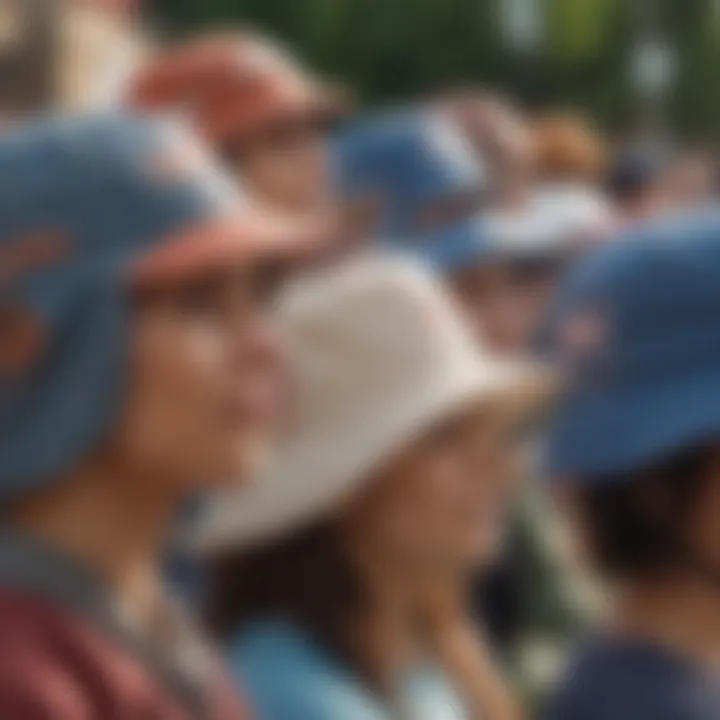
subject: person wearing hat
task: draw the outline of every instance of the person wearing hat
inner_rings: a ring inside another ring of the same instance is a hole
[[[428,602],[451,576],[467,574],[492,554],[506,492],[506,478],[516,439],[512,430],[540,399],[547,381],[537,369],[496,361],[478,347],[449,297],[427,269],[407,259],[369,255],[315,273],[288,291],[279,305],[295,399],[294,412],[266,477],[254,487],[221,494],[201,512],[191,543],[214,567],[208,611],[209,624],[228,647],[230,661],[262,717],[268,720],[416,717],[439,719],[476,717],[516,718],[514,704],[492,668],[483,666],[467,696],[461,697],[439,669],[445,651],[418,622],[418,603]],[[476,664],[486,657],[468,642],[464,649]]]
[[[599,242],[609,236],[610,218],[609,206],[600,199],[581,191],[545,191],[535,191],[524,208],[509,213],[489,211],[484,219],[485,252],[480,260],[458,270],[451,278],[453,287],[475,315],[477,322],[496,352],[513,356],[527,353],[544,312],[553,295],[558,282],[568,266]]]
[[[720,403],[716,402],[720,379],[720,338],[716,318],[720,302],[720,215],[715,211],[653,224],[590,257],[568,278],[543,334],[545,351],[565,368],[569,381],[552,419],[547,461],[559,495],[566,500],[581,548],[608,589],[609,616],[604,626],[581,648],[549,705],[549,720],[708,720],[720,717],[720,680],[717,661],[720,654],[720,537],[717,530],[720,513]]]
[[[614,221],[610,205],[597,188],[605,163],[604,147],[598,133],[574,116],[552,116],[540,120],[533,131],[535,152],[531,163],[534,182],[522,198],[512,206],[493,206],[486,222],[486,231],[493,251],[481,267],[473,266],[457,279],[462,291],[473,297],[486,333],[500,351],[514,354],[526,352],[538,323],[557,282],[568,262],[608,235]]]
[[[325,211],[330,199],[325,141],[329,127],[347,112],[347,99],[339,89],[314,77],[274,40],[247,30],[221,34],[207,34],[187,42],[162,48],[127,81],[121,99],[122,104],[144,112],[176,112],[186,114],[203,137],[208,140],[252,194],[289,212]]]
[[[358,236],[365,241],[367,237],[377,238],[380,245],[394,252],[418,258],[429,266],[449,284],[472,326],[478,327],[479,335],[488,341],[487,328],[480,326],[477,298],[461,280],[469,273],[484,265],[495,250],[494,239],[486,232],[486,221],[490,206],[488,169],[478,161],[471,144],[447,113],[436,108],[419,107],[378,112],[359,119],[338,135],[334,148],[337,183],[341,200],[353,216],[361,220]]]
[[[559,672],[571,641],[588,626],[596,611],[590,581],[569,561],[567,529],[537,479],[537,458],[530,454],[522,475],[518,476],[516,495],[499,556],[493,567],[479,574],[472,588],[473,604],[529,707],[535,706],[543,696],[549,683]],[[606,235],[608,214],[606,208],[579,192],[540,193],[536,191],[525,209],[514,214],[491,212],[484,218],[484,234],[488,243],[485,253],[475,263],[461,269],[448,279],[492,351],[506,357],[527,358],[539,325],[567,268],[583,255],[595,239]]]
[[[164,593],[160,576],[166,538],[187,498],[231,478],[248,478],[260,460],[280,406],[282,379],[270,308],[273,279],[291,257],[310,248],[315,232],[264,214],[239,197],[232,183],[221,175],[191,134],[176,124],[117,115],[40,120],[0,139],[0,698],[2,717],[71,720],[83,718],[210,718],[233,720],[246,717],[207,646]]]
[[[364,220],[359,237],[379,237],[381,245],[397,252],[413,255],[430,265],[448,284],[479,335],[499,353],[518,354],[526,350],[560,270],[580,245],[600,234],[607,219],[606,207],[579,193],[537,194],[520,210],[509,212],[498,208],[492,195],[493,179],[486,166],[478,162],[466,137],[446,113],[421,108],[380,112],[358,120],[338,136],[335,146],[336,177],[341,199],[351,209],[361,208]]]
[[[418,257],[435,270],[452,293],[486,349],[501,356],[525,358],[538,323],[564,269],[583,242],[598,233],[605,217],[596,204],[567,191],[555,199],[548,194],[533,196],[522,211],[499,210],[492,195],[494,176],[478,163],[465,138],[445,114],[423,110],[394,110],[360,119],[339,137],[336,152],[339,185],[347,203],[368,198],[373,232],[386,248]],[[548,503],[532,482],[517,488],[518,497],[496,567],[484,568],[472,584],[476,619],[486,627],[495,648],[533,699],[546,681],[545,661],[541,672],[528,657],[548,657],[547,647],[556,652],[584,621],[585,611],[575,577],[560,556],[555,530],[558,526]]]

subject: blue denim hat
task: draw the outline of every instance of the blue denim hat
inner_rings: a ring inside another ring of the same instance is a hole
[[[367,199],[378,202],[379,223],[376,231],[383,244],[392,249],[412,252],[442,272],[449,272],[475,263],[485,250],[486,244],[482,220],[478,212],[486,184],[485,172],[465,139],[449,120],[430,110],[400,110],[362,118],[339,135],[335,144],[336,173],[342,196],[346,199]],[[429,218],[437,210],[438,218]]]
[[[102,440],[117,418],[124,390],[128,347],[129,301],[134,285],[173,282],[217,266],[286,251],[307,240],[252,212],[192,137],[176,124],[123,116],[43,120],[0,138],[0,459],[0,496],[41,488],[70,469]]]
[[[595,253],[572,272],[560,293],[544,333],[545,347],[567,370],[569,386],[556,411],[549,438],[549,467],[554,475],[588,483],[610,476],[618,477],[656,462],[686,447],[720,438],[720,209],[688,217],[677,217],[636,231]]]

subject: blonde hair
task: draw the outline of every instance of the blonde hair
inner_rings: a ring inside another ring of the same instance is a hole
[[[608,160],[608,155],[605,141],[601,134],[580,116],[569,114],[559,114],[542,118],[536,123],[534,133],[537,168],[541,174],[551,178],[581,180],[598,180],[605,170]]]

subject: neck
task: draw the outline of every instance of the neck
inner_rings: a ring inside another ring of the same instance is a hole
[[[667,583],[658,582],[639,585],[625,590],[621,595],[615,622],[620,632],[656,642],[697,662],[716,666],[720,659],[720,604],[717,589],[706,584],[689,582]]]
[[[141,614],[155,599],[160,587],[160,566],[168,535],[171,530],[181,499],[177,493],[158,483],[157,479],[97,468],[87,468],[60,482],[57,489],[17,503],[9,510],[10,526],[35,538],[86,566],[108,585],[128,612]]]

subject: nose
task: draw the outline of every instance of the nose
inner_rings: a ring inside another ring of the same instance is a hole
[[[281,341],[268,312],[258,311],[234,325],[231,363],[234,369],[246,371],[250,369],[272,371],[278,370],[281,363]]]

